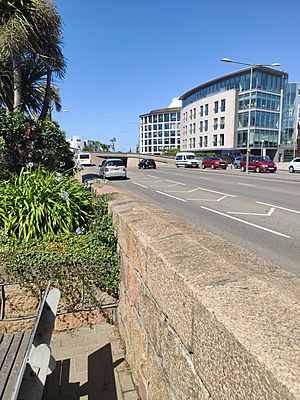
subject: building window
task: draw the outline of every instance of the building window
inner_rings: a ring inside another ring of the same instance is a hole
[[[214,104],[214,112],[217,113],[218,113],[218,101],[215,101]]]
[[[191,120],[192,118],[192,110],[191,108],[190,113],[189,119]]]
[[[205,115],[208,116],[208,104],[205,104]]]
[[[205,131],[208,131],[208,120],[206,120],[204,121],[205,125]]]
[[[203,147],[203,138],[204,137],[200,136],[199,141],[199,147]]]
[[[218,118],[214,118],[214,130],[217,130],[218,126]]]
[[[195,148],[195,138],[193,138],[193,148]]]
[[[163,114],[158,114],[158,122],[163,122]]]
[[[196,123],[193,123],[193,134],[197,133],[196,132]]]
[[[196,108],[194,108],[193,111],[193,118],[196,119]]]
[[[190,124],[189,127],[189,133],[192,134],[192,124]]]
[[[224,134],[220,134],[220,146],[224,146]]]
[[[203,117],[203,105],[201,105],[200,108],[200,116]]]
[[[225,127],[225,117],[224,116],[220,118],[220,129],[224,129]]]
[[[169,113],[165,113],[164,116],[164,122],[169,122]]]
[[[200,132],[203,132],[203,121],[200,121]]]
[[[208,136],[204,136],[204,147],[207,147],[208,145]]]
[[[221,101],[221,112],[224,112],[225,110],[226,105],[226,101],[227,100],[223,99]]]
[[[153,115],[153,123],[157,123],[157,115]]]
[[[149,123],[152,123],[152,116],[150,114],[148,118],[149,119]]]
[[[213,146],[217,146],[217,135],[213,135]]]

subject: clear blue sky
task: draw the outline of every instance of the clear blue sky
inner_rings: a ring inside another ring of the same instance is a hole
[[[284,70],[289,73],[289,81],[300,82],[299,22],[300,18],[300,0],[254,0],[250,1],[228,0],[190,0],[186,1],[166,0],[139,1],[135,0],[122,1],[78,0],[56,0],[58,11],[63,18],[64,41],[64,53],[68,60],[68,69],[64,81],[60,84],[63,109],[70,111],[53,114],[68,138],[74,135],[83,135],[86,139],[97,140],[108,144],[111,138],[116,137],[116,150],[122,151],[135,150],[138,138],[139,115],[158,108],[168,107],[173,97],[178,97],[192,88],[211,79],[238,69],[237,65],[220,62],[223,57],[259,64],[279,62]]]

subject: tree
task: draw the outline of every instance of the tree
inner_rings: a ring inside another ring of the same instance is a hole
[[[24,166],[30,163],[43,165],[49,170],[69,169],[74,166],[73,155],[69,145],[66,141],[64,132],[60,130],[58,124],[54,121],[47,119],[44,121],[34,119],[21,113],[12,112],[6,115],[4,109],[0,110],[0,134],[4,142],[0,149],[0,171],[5,174],[12,173],[19,173]]]
[[[22,57],[27,53],[31,53],[40,59],[44,64],[46,68],[46,79],[45,94],[40,116],[41,120],[46,118],[51,102],[51,83],[53,71],[61,78],[65,72],[65,61],[61,49],[61,19],[55,8],[54,4],[48,0],[12,0],[9,2],[4,0],[0,0],[0,46],[1,58],[11,63],[13,88],[13,110],[21,110],[23,101],[22,86]]]

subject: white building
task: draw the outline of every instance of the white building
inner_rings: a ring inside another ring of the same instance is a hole
[[[79,151],[83,150],[84,146],[88,145],[87,144],[87,140],[82,136],[73,136],[71,139],[67,139],[67,142],[70,143],[70,146],[73,151]]]

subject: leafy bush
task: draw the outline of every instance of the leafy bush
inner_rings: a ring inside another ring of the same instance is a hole
[[[74,165],[73,156],[69,145],[66,141],[64,132],[60,130],[58,125],[55,121],[49,120],[42,121],[37,119],[34,119],[21,113],[14,112],[6,115],[4,110],[0,108],[0,136],[5,143],[0,148],[0,172],[6,177],[11,173],[19,173],[22,168],[30,162],[34,163],[35,165],[40,164],[51,170],[57,170],[62,168],[69,171]]]
[[[43,237],[52,238],[60,232],[69,233],[87,224],[93,212],[93,200],[94,196],[82,186],[79,182],[52,171],[48,171],[41,167],[34,168],[28,167],[22,169],[19,175],[15,175],[13,180],[0,181],[0,228],[4,234],[11,238],[27,241],[31,239]]]
[[[0,261],[4,263],[6,270],[18,283],[32,290],[33,285],[40,289],[44,288],[47,281],[51,280],[53,285],[61,289],[63,301],[72,310],[79,306],[84,302],[90,304],[97,305],[97,293],[99,289],[117,297],[119,280],[119,259],[117,251],[117,242],[111,217],[107,209],[107,197],[100,197],[95,200],[93,220],[82,230],[68,234],[59,234],[51,240],[44,238],[38,240],[32,239],[27,242],[19,242],[11,240],[4,241],[0,252]]]

